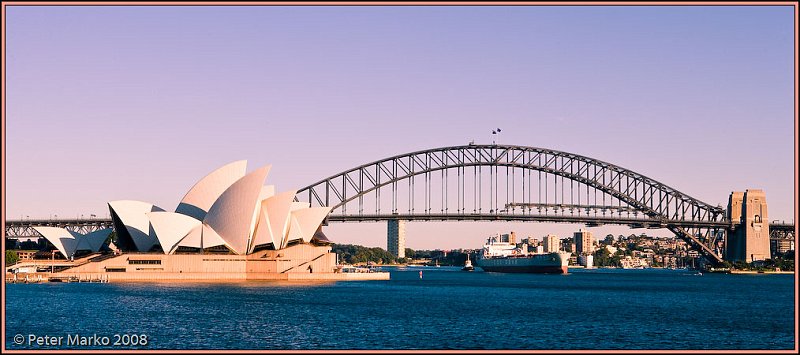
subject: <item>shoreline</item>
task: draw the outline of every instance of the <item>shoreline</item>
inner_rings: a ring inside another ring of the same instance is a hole
[[[730,273],[733,274],[787,274],[791,275],[795,273],[794,271],[763,271],[743,270],[731,270]]]
[[[356,273],[227,273],[140,273],[133,275],[122,275],[118,273],[95,272],[77,273],[59,272],[55,273],[32,273],[6,274],[5,283],[27,284],[32,283],[100,283],[132,282],[139,283],[204,283],[209,282],[216,283],[262,281],[288,283],[295,282],[302,283],[351,281],[390,280],[390,274],[386,272]]]

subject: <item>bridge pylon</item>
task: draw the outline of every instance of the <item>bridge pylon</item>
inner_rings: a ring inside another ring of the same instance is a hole
[[[770,258],[770,226],[766,200],[764,191],[757,189],[749,189],[744,192],[732,192],[729,197],[727,213],[728,220],[731,221],[732,227],[729,231],[725,243],[725,260],[730,261],[742,261],[749,262],[765,260]]]
[[[387,221],[387,251],[393,255],[399,258],[405,257],[405,221],[398,219],[391,219]]]

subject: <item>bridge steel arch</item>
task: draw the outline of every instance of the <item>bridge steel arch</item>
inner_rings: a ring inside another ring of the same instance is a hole
[[[724,233],[732,225],[726,219],[726,210],[699,200],[646,176],[610,163],[577,154],[543,148],[509,145],[466,145],[431,149],[398,155],[362,165],[321,180],[299,190],[295,198],[315,206],[333,206],[328,222],[392,220],[504,220],[584,223],[588,225],[619,224],[635,227],[667,228],[705,256],[712,264],[722,263],[721,249],[717,247]],[[409,205],[408,212],[399,209],[398,185],[407,180]],[[433,186],[440,190],[441,206],[439,211],[433,211],[431,200]],[[498,203],[501,177],[505,180],[505,205]],[[423,202],[414,201],[418,194],[417,178],[423,179]],[[391,209],[382,200],[381,191],[390,189]],[[451,182],[456,179],[456,202],[450,202]],[[486,172],[488,168],[489,206],[485,202]],[[372,195],[375,207],[364,205],[365,197]],[[569,203],[565,197],[565,178],[569,183]],[[557,196],[560,178],[561,200]],[[351,212],[358,203],[356,213],[348,212],[349,204]],[[472,181],[471,192],[465,188]],[[472,201],[473,211],[466,207]],[[538,187],[530,182],[537,179]],[[521,180],[516,175],[520,170]],[[542,194],[542,180],[545,186]],[[423,208],[415,208],[421,203]]]

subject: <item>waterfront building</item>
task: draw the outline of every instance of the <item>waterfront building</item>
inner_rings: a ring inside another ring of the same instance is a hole
[[[594,239],[591,232],[580,229],[579,231],[574,233],[575,252],[580,255],[581,254],[592,254],[594,251]]]
[[[589,254],[582,254],[577,257],[578,264],[588,269],[593,268],[593,255]]]
[[[576,265],[578,264],[576,256],[570,256],[568,263],[568,265]]]
[[[549,234],[543,237],[542,243],[545,253],[555,252],[559,251],[561,247],[559,238],[555,235]]]
[[[174,212],[169,212],[150,203],[131,200],[110,201],[108,205],[116,235],[115,248],[106,245],[111,228],[84,235],[61,228],[34,226],[67,259],[76,259],[74,263],[64,264],[68,268],[60,273],[111,277],[116,280],[227,279],[336,279],[336,254],[331,252],[330,242],[321,230],[322,223],[330,211],[329,207],[311,208],[309,203],[293,201],[297,191],[292,190],[276,193],[274,185],[263,185],[271,166],[266,166],[245,174],[246,160],[228,164],[210,173],[194,185],[183,198]],[[106,248],[117,249],[113,254],[92,262],[77,261],[78,250],[94,253]],[[293,274],[316,274],[312,277]]]
[[[35,255],[38,252],[35,250],[18,250],[20,251],[16,251],[18,259],[18,260],[23,261],[29,260],[33,260]]]
[[[650,264],[647,259],[640,258],[636,257],[627,256],[620,260],[621,265],[623,269],[646,268],[650,267]]]
[[[399,220],[389,220],[388,223],[387,251],[393,255],[399,258],[405,257],[405,221]]]
[[[788,239],[770,239],[770,246],[771,254],[773,258],[780,254],[784,254],[791,250],[795,250],[795,245],[794,240]]]
[[[725,259],[729,261],[741,261],[750,262],[764,260],[770,258],[769,223],[765,194],[763,190],[749,189],[744,192],[732,192],[729,198],[727,213],[729,220],[733,222],[734,226],[733,230],[729,232],[725,242]]]

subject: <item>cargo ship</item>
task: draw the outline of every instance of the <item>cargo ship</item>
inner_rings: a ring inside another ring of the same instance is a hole
[[[476,266],[481,267],[484,271],[491,272],[522,273],[543,273],[566,274],[568,271],[568,264],[570,253],[561,251],[545,253],[530,253],[519,248],[514,243],[502,238],[501,236],[490,236],[487,240],[483,248],[476,261]]]

